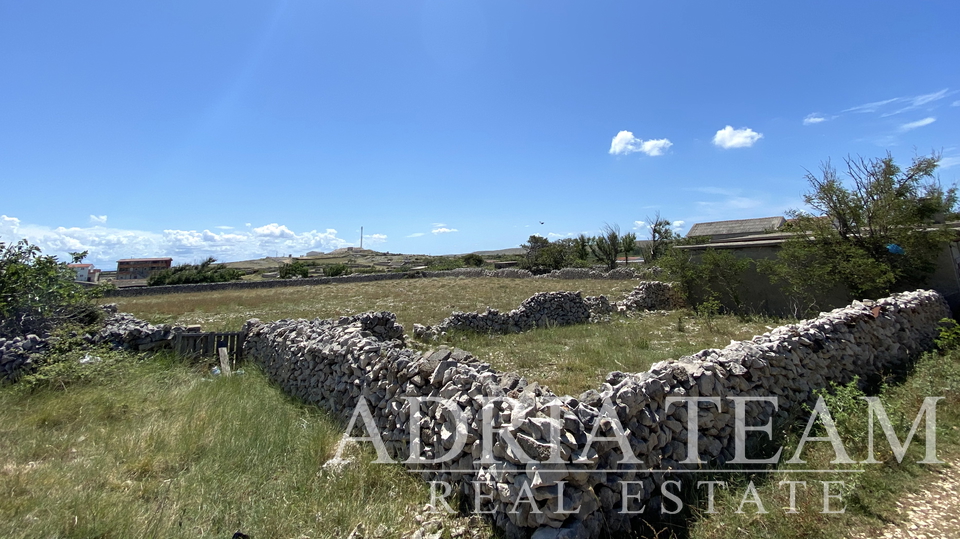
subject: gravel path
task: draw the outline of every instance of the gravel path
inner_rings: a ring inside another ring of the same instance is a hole
[[[936,472],[938,477],[925,488],[917,492],[906,495],[898,503],[903,520],[897,524],[892,524],[883,529],[882,533],[874,537],[889,539],[960,539],[960,461],[954,460]],[[854,539],[866,539],[867,535],[857,534]]]

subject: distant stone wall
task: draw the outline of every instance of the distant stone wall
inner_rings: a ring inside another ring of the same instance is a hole
[[[488,309],[484,312],[456,312],[435,326],[414,325],[414,335],[418,338],[435,337],[452,330],[465,330],[486,333],[516,333],[550,325],[562,326],[589,322],[591,316],[591,312],[587,302],[580,292],[541,292],[522,302],[518,308],[502,314],[496,309]],[[596,298],[587,298],[594,302]]]
[[[808,400],[816,389],[885,371],[932,347],[938,320],[949,313],[941,295],[921,290],[835,310],[814,319],[784,326],[748,341],[735,342],[721,350],[706,350],[679,360],[658,363],[648,372],[632,374],[613,372],[601,387],[576,397],[559,397],[510,373],[500,373],[461,350],[440,349],[422,354],[404,347],[402,330],[391,313],[370,313],[333,320],[285,320],[265,325],[254,319],[245,324],[245,350],[285,391],[348,418],[361,402],[367,405],[390,455],[402,461],[410,457],[410,431],[421,434],[421,457],[450,456],[443,464],[406,463],[427,479],[456,484],[466,500],[475,501],[509,537],[536,531],[536,539],[567,537],[585,538],[629,527],[629,516],[623,512],[622,483],[630,482],[628,509],[655,511],[660,507],[659,486],[668,475],[650,470],[684,469],[688,425],[685,405],[664,409],[667,396],[778,396],[780,413],[786,414]],[[733,415],[724,403],[724,410],[699,407],[697,451],[708,467],[732,459]],[[640,463],[621,467],[624,451],[616,442],[597,441],[586,451],[589,436],[613,436],[620,431]],[[492,462],[482,463],[484,414],[493,421]],[[752,401],[746,408],[752,424],[763,424],[774,412]]]
[[[344,283],[372,282],[418,278],[455,277],[535,278],[527,269],[507,268],[496,270],[487,270],[480,268],[459,268],[446,271],[419,271],[388,273],[355,274],[333,277],[316,277],[296,279],[285,279],[176,285],[136,287],[111,290],[106,293],[106,297],[132,297],[152,295],[231,290],[280,288],[284,287]],[[607,272],[585,269],[567,268],[536,277],[543,278],[576,279],[625,279],[638,278],[638,274],[631,269],[619,268]]]

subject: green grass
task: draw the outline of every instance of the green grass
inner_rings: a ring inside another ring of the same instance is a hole
[[[30,390],[26,386],[0,387],[0,538],[41,537],[230,537],[238,528],[254,537],[344,537],[360,522],[369,530],[381,529],[390,538],[415,529],[413,514],[429,500],[426,486],[417,477],[397,466],[368,464],[374,455],[361,455],[358,466],[337,477],[323,471],[322,464],[333,455],[343,427],[320,410],[294,402],[269,383],[255,367],[245,366],[246,375],[208,379],[201,371],[165,357],[143,362],[128,354],[125,361],[116,362],[103,382],[56,385]]]
[[[708,324],[686,311],[665,313],[649,313],[628,317],[612,315],[611,322],[547,328],[511,335],[486,335],[467,332],[453,334],[443,341],[473,353],[501,371],[516,371],[528,379],[549,387],[558,394],[578,395],[588,389],[596,389],[610,371],[642,372],[658,361],[677,358],[708,348],[722,348],[732,340],[748,339],[767,330],[778,323],[761,319],[744,322],[733,316],[717,317]]]

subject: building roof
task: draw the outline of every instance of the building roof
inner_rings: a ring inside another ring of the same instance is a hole
[[[89,268],[93,266],[92,264],[70,263],[72,264],[67,264],[67,267],[74,268]]]
[[[118,264],[120,262],[153,262],[168,261],[172,261],[172,258],[132,258],[130,259],[124,259],[118,260]]]
[[[776,230],[785,223],[785,218],[781,216],[771,217],[699,223],[694,224],[685,237],[719,236],[744,235],[756,234]]]

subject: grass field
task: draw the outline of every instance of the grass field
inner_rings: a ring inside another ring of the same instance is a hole
[[[386,537],[397,537],[416,528],[413,515],[429,498],[423,481],[398,466],[369,464],[374,455],[362,455],[358,466],[337,477],[324,471],[321,465],[333,455],[343,427],[320,410],[291,401],[250,365],[243,376],[209,378],[202,371],[166,356],[142,360],[129,353],[101,353],[107,366],[96,380],[82,384],[61,379],[31,391],[24,387],[4,387],[0,394],[0,538],[60,537],[65,538],[162,538],[229,537],[239,529],[256,538],[343,538],[361,522],[370,530],[387,529]]]
[[[329,318],[369,311],[390,311],[396,313],[399,322],[410,332],[413,323],[436,324],[456,310],[467,311],[484,310],[487,306],[509,311],[537,292],[562,290],[583,291],[585,295],[605,294],[619,299],[636,285],[635,281],[528,279],[502,279],[432,278],[360,283],[350,283],[269,289],[227,291],[116,298],[120,309],[150,321],[201,324],[207,331],[236,330],[249,318],[271,321],[287,318]]]
[[[77,367],[78,352],[62,358],[71,369],[46,371],[30,382],[0,388],[0,538],[229,537],[239,529],[255,538],[343,538],[360,524],[374,537],[401,537],[417,528],[416,516],[430,497],[426,484],[398,466],[374,465],[370,447],[361,448],[357,465],[338,477],[321,467],[333,454],[343,426],[324,412],[289,399],[251,364],[240,377],[210,378],[206,367],[187,364],[168,355],[148,356],[103,351],[103,362]],[[847,537],[852,529],[873,533],[897,515],[896,501],[901,493],[920,488],[935,475],[932,467],[916,464],[924,445],[916,439],[903,465],[891,462],[889,452],[878,455],[885,464],[862,465],[865,471],[852,477],[796,473],[785,466],[769,474],[727,474],[728,488],[718,490],[714,515],[692,487],[683,519],[651,536],[702,539],[717,537]],[[404,324],[437,322],[454,310],[509,309],[539,290],[577,290],[619,298],[634,282],[485,279],[425,279],[419,280],[122,299],[120,308],[155,322],[202,323],[206,329],[237,329],[246,318],[330,317],[370,310],[392,310]],[[734,317],[700,318],[687,311],[624,318],[615,314],[608,323],[542,329],[510,336],[451,334],[445,342],[472,352],[501,369],[512,369],[561,393],[575,394],[598,385],[609,370],[644,371],[653,362],[750,337],[780,323],[762,318],[745,322]],[[960,352],[928,355],[905,381],[885,388],[882,395],[892,417],[908,428],[923,395],[941,395],[938,437],[941,458],[960,455]],[[845,442],[854,458],[863,459],[864,416],[849,411],[836,418]],[[845,480],[845,514],[821,515],[819,480]],[[785,512],[787,491],[778,485],[783,480],[807,481],[812,487],[799,491],[796,514]],[[833,454],[828,443],[811,443],[807,467],[828,466]],[[752,479],[768,513],[757,514],[753,503],[736,512]],[[778,432],[785,454],[792,454],[799,435],[796,428]],[[834,398],[843,410],[854,410],[861,402],[849,390]],[[493,537],[493,529],[474,529],[482,537]]]
[[[636,281],[529,279],[501,279],[436,278],[254,290],[149,296],[118,299],[120,309],[151,321],[202,325],[207,330],[236,330],[250,317],[266,321],[295,318],[328,318],[368,311],[388,310],[395,313],[409,333],[414,323],[435,324],[455,311],[478,311],[490,307],[506,311],[517,307],[521,302],[537,292],[563,290],[580,290],[586,295],[605,294],[614,301],[621,298],[635,286]],[[469,334],[452,335],[443,342],[465,349],[501,370],[514,370],[561,393],[577,394],[599,385],[608,372],[616,370],[634,372],[646,370],[655,362],[696,352],[705,348],[726,346],[731,340],[747,339],[764,332],[778,323],[767,320],[742,322],[733,317],[721,317],[709,324],[685,311],[666,315],[653,314],[627,318],[614,315],[610,323],[559,327],[505,336],[493,336]]]

